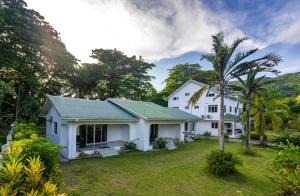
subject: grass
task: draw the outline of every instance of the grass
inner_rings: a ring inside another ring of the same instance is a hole
[[[218,177],[211,174],[207,171],[206,160],[206,156],[211,150],[219,148],[216,140],[202,140],[187,144],[173,151],[143,152],[135,152],[107,158],[94,158],[70,161],[61,165],[62,174],[65,184],[63,184],[62,191],[67,192],[74,191],[83,195],[241,195],[237,192],[242,192],[243,195],[268,195],[276,190],[275,184],[269,179],[270,172],[267,169],[270,163],[274,158],[277,152],[273,149],[253,147],[259,156],[247,156],[242,154],[242,145],[238,143],[232,142],[226,143],[225,149],[239,155],[243,161],[243,166],[237,166],[238,173],[227,177]]]

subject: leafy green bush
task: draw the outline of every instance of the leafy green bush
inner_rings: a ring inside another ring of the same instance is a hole
[[[300,135],[296,135],[285,132],[282,132],[279,136],[272,140],[271,142],[279,145],[281,144],[288,145],[286,144],[291,143],[295,145],[296,146],[300,146]]]
[[[15,122],[13,125],[13,138],[14,140],[29,139],[33,134],[37,134],[37,129],[35,124],[33,123],[27,123],[19,122]]]
[[[283,150],[280,151],[275,159],[272,163],[272,171],[274,175],[274,181],[279,185],[282,195],[299,195],[300,193],[300,147],[292,144],[288,144],[283,147]]]
[[[260,134],[253,132],[255,133],[251,133],[250,136],[250,138],[253,140],[260,140]],[[265,141],[267,138],[267,136],[265,135],[263,135]]]
[[[175,138],[173,141],[176,146],[178,146],[182,145],[182,141],[178,138]]]
[[[123,149],[126,150],[136,150],[136,143],[133,142],[135,141],[131,141],[129,142],[125,142],[123,146]]]
[[[45,170],[45,164],[41,160],[39,156],[24,156],[24,149],[20,146],[14,145],[10,145],[6,154],[3,161],[4,164],[0,171],[0,185],[0,195],[44,195],[42,196],[51,195],[55,196],[59,194],[58,193],[57,185],[50,180],[46,178],[44,174]]]
[[[203,136],[208,137],[212,136],[211,135],[211,132],[207,131],[206,130],[203,134]]]
[[[241,160],[230,152],[223,152],[219,150],[215,150],[210,153],[207,158],[209,170],[211,172],[214,174],[223,176],[231,173],[234,172],[235,168],[236,165],[240,165],[242,164]]]
[[[23,150],[21,155],[25,157],[23,158],[33,157],[37,157],[39,156],[45,167],[43,174],[46,179],[57,180],[57,175],[59,163],[58,160],[59,155],[60,155],[58,146],[53,144],[49,142],[46,138],[40,137],[39,138],[36,134],[32,135],[30,139],[24,139],[16,141],[13,141],[11,145],[14,146],[20,146]]]
[[[165,140],[163,138],[159,138],[155,141],[154,146],[154,148],[159,149],[164,149],[166,144]]]

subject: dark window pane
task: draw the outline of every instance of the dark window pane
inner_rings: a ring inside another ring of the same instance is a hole
[[[107,125],[102,125],[102,137],[101,142],[106,142],[107,140]]]
[[[87,143],[94,143],[94,125],[88,125],[87,134]]]
[[[101,125],[97,124],[99,125],[95,125],[95,143],[97,143],[101,142]]]

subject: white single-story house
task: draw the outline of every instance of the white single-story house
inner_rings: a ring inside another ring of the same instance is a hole
[[[152,149],[154,140],[160,137],[173,139],[177,138],[184,142],[185,123],[199,121],[199,117],[177,109],[163,107],[151,102],[140,101],[136,101],[125,99],[108,99],[104,101],[94,100],[90,100],[48,95],[44,105],[42,109],[41,116],[46,118],[46,136],[51,142],[62,145],[61,151],[62,155],[68,159],[72,159],[77,158],[81,152],[89,154],[96,153],[102,149],[110,149],[119,150],[122,145],[126,142],[134,141],[137,145],[137,149],[143,151],[147,151]]]

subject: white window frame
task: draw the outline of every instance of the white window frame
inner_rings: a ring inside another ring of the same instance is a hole
[[[186,91],[185,96],[190,96],[190,94],[191,93],[187,92]]]
[[[199,109],[199,105],[195,105],[194,108],[195,109]]]
[[[214,129],[218,129],[218,122],[211,122],[211,128]]]
[[[173,100],[176,101],[174,100],[179,100],[179,97],[173,97],[172,101]]]
[[[189,106],[185,106],[185,109],[188,110],[189,108]]]
[[[208,105],[208,113],[217,113],[218,111],[218,105]]]

